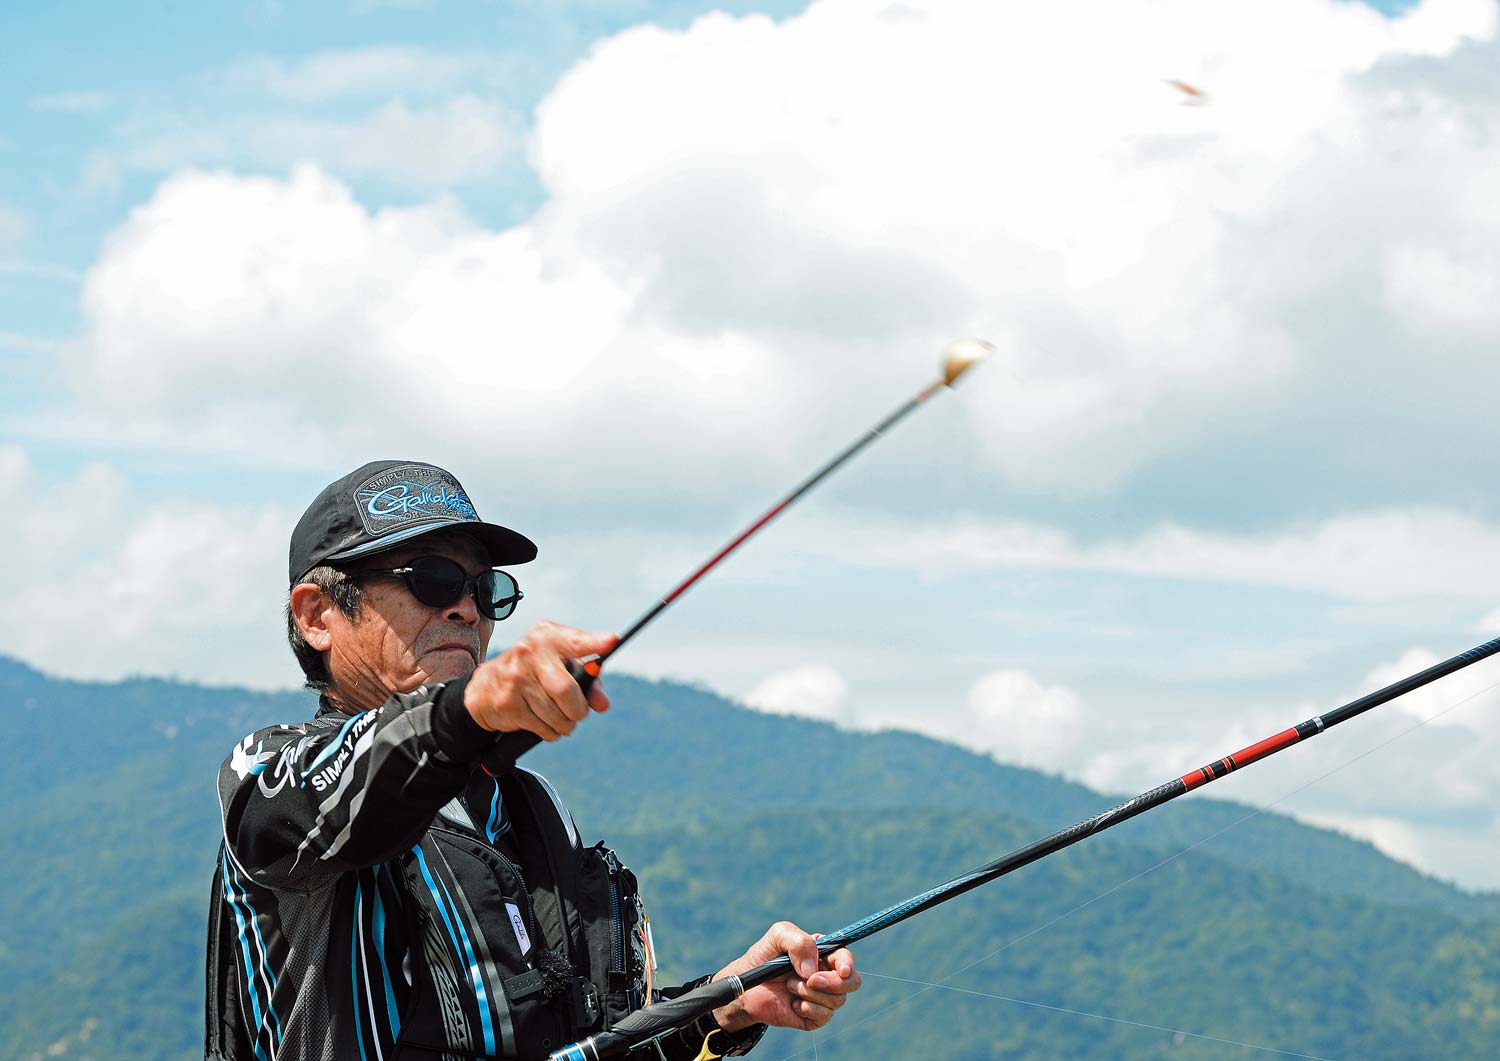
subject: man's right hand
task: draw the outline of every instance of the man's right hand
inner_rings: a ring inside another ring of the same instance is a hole
[[[483,729],[502,732],[528,730],[548,742],[572,733],[590,711],[607,711],[610,702],[597,679],[586,696],[566,667],[567,661],[608,651],[618,641],[617,635],[587,632],[545,621],[533,626],[522,639],[498,657],[481,663],[471,674],[463,696],[466,709]]]

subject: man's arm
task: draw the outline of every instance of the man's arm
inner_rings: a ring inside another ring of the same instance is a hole
[[[237,865],[261,885],[315,887],[329,876],[386,860],[418,840],[442,804],[462,790],[473,764],[495,738],[475,722],[463,703],[466,679],[395,696],[382,707],[338,720],[327,716],[306,726],[269,728],[244,739],[220,768],[219,789],[227,846]]]
[[[219,785],[227,848],[241,869],[260,885],[311,888],[337,873],[387,860],[419,839],[440,807],[462,789],[471,770],[500,732],[526,729],[550,741],[571,733],[583,718],[610,706],[602,687],[596,684],[586,697],[566,669],[566,660],[607,648],[616,638],[542,622],[496,659],[482,662],[469,677],[396,695],[385,704],[330,725],[326,719],[298,727],[274,727],[247,737],[220,767]]]

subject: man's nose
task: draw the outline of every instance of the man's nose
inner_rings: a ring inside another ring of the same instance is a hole
[[[445,616],[448,620],[473,625],[478,623],[480,616],[473,590],[467,590],[460,595],[457,601],[445,609]]]

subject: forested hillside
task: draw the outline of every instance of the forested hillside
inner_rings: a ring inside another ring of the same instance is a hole
[[[1243,815],[1245,808],[1192,795],[862,944],[868,986],[816,1041],[819,1058],[1271,1056],[1239,1043],[1322,1057],[1483,1056],[1500,1037],[1500,900],[1469,895],[1386,859],[1367,845],[1266,814],[1134,881],[1136,875]],[[827,931],[1108,805],[1114,798],[909,734],[849,734],[826,725],[753,713],[697,688],[610,676],[616,709],[561,746],[541,748],[527,760],[561,787],[585,833],[606,836],[642,875],[667,976],[686,977],[730,958],[777,916]],[[265,722],[304,717],[312,704],[305,694],[266,695],[148,680],[98,685],[54,680],[0,659],[0,698],[12,738],[0,753],[3,877],[0,912],[0,1057],[151,1058],[200,1056],[203,915],[216,838],[213,773],[235,738]],[[780,1033],[756,1051],[764,1057],[812,1056],[809,1037]]]

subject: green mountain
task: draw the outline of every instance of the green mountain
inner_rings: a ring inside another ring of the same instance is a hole
[[[699,687],[609,676],[613,712],[629,721],[585,726],[565,744],[540,746],[525,762],[558,783],[581,825],[597,822],[612,836],[619,826],[645,830],[663,822],[743,817],[747,809],[818,806],[907,809],[914,806],[1003,813],[1028,822],[1034,840],[1137,794],[1103,794],[1047,774],[1011,766],[926,737],[904,732],[850,733],[825,723],[755,713]],[[1233,865],[1269,871],[1328,895],[1361,897],[1442,910],[1458,918],[1500,920],[1500,894],[1476,897],[1388,858],[1367,843],[1241,804],[1197,794],[1121,825],[1089,843],[1123,843],[1175,851],[1224,833],[1199,849]],[[655,794],[621,804],[613,787],[592,785],[590,779],[609,776],[621,760],[649,772]],[[1201,763],[1163,763],[1162,782]],[[980,862],[1004,853],[997,848]]]
[[[1385,858],[1368,845],[1271,814],[1261,814],[1177,859],[1169,857],[1249,814],[1248,808],[1194,794],[871,939],[858,948],[868,982],[831,1028],[813,1037],[776,1033],[756,1056],[883,1058],[1270,1056],[1243,1044],[1320,1057],[1486,1056],[1500,1036],[1500,896],[1470,895]],[[613,712],[527,758],[561,788],[587,837],[605,836],[642,875],[667,979],[684,978],[728,960],[778,916],[828,931],[1109,805],[1118,798],[910,734],[851,734],[820,723],[756,714],[699,688],[610,675]],[[306,717],[312,705],[307,693],[262,694],[143,679],[107,684],[60,681],[0,658],[0,699],[12,739],[0,752],[0,854],[7,869],[0,895],[0,1057],[200,1057],[203,914],[218,832],[213,773],[235,740],[260,724]]]

